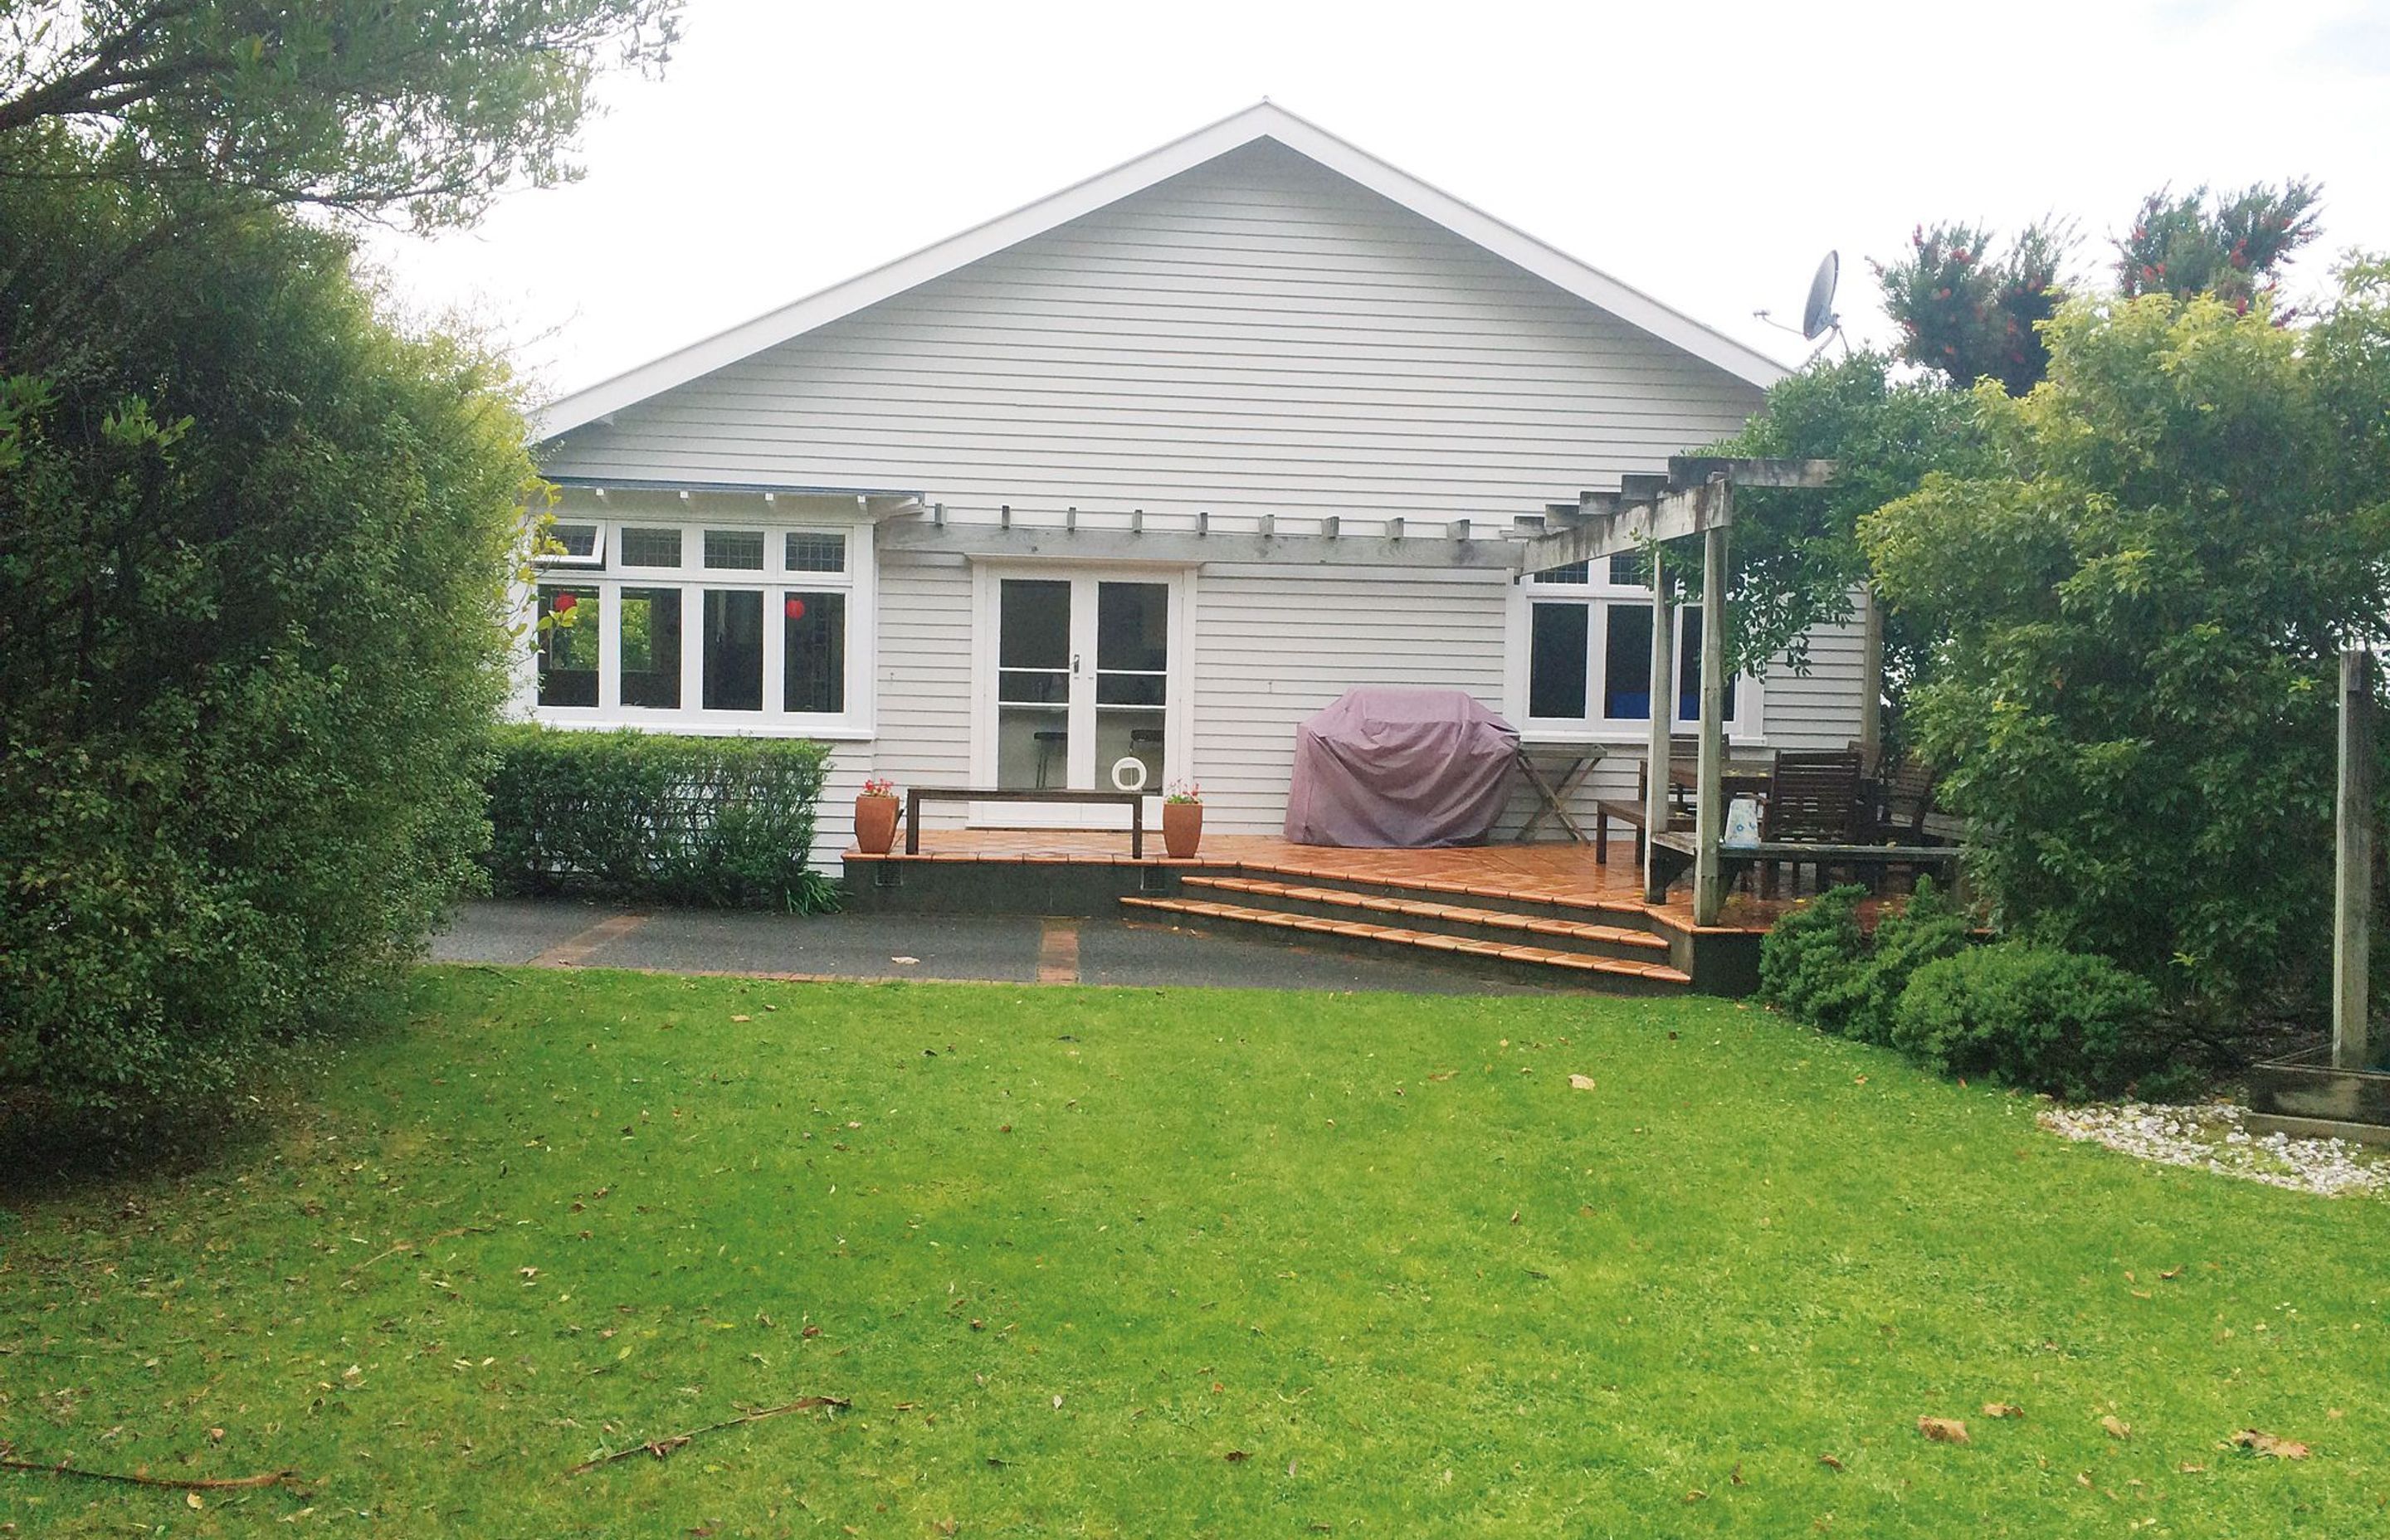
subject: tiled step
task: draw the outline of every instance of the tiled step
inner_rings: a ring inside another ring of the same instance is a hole
[[[1510,945],[1537,945],[1638,962],[1667,961],[1670,944],[1664,938],[1638,926],[1450,903],[1435,897],[1328,887],[1266,879],[1189,875],[1180,885],[1200,896],[1325,918],[1385,924]]]
[[[1602,897],[1559,891],[1527,877],[1469,882],[1424,876],[1410,876],[1356,866],[1260,860],[1240,860],[1236,868],[1243,874],[1307,887],[1416,900],[1430,899],[1465,905],[1500,904],[1506,911],[1533,913],[1592,923],[1608,922],[1637,927],[1647,911],[1630,896]]]
[[[1635,993],[1675,993],[1690,986],[1690,976],[1662,962],[1629,960],[1518,943],[1509,943],[1187,897],[1167,898],[1130,896],[1119,900],[1124,908],[1181,922],[1215,923],[1254,927],[1284,938],[1400,948],[1426,960],[1462,962],[1539,982]]]

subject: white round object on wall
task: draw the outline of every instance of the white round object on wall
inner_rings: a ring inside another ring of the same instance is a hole
[[[1132,756],[1118,759],[1110,771],[1114,789],[1123,791],[1141,791],[1145,788],[1149,772],[1144,761]]]

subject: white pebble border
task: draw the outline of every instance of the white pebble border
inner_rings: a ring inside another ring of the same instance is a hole
[[[2156,1105],[2135,1102],[2051,1108],[2039,1113],[2039,1125],[2072,1140],[2095,1142],[2129,1155],[2164,1163],[2204,1170],[2326,1196],[2354,1194],[2390,1198],[2390,1151],[2343,1140],[2253,1134],[2242,1125],[2244,1109],[2227,1101],[2185,1105]]]

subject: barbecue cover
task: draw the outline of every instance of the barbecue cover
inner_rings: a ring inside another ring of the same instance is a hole
[[[1419,688],[1354,688],[1299,726],[1284,834],[1292,842],[1330,846],[1411,848],[1484,843],[1490,837],[1505,805],[1518,736],[1506,722],[1464,692]]]

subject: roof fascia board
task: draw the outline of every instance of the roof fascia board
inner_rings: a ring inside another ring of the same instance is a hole
[[[1783,366],[1359,149],[1274,104],[1264,102],[1061,191],[543,406],[531,415],[533,442],[546,442],[1110,205],[1257,139],[1270,138],[1728,373],[1763,389],[1789,373]]]

